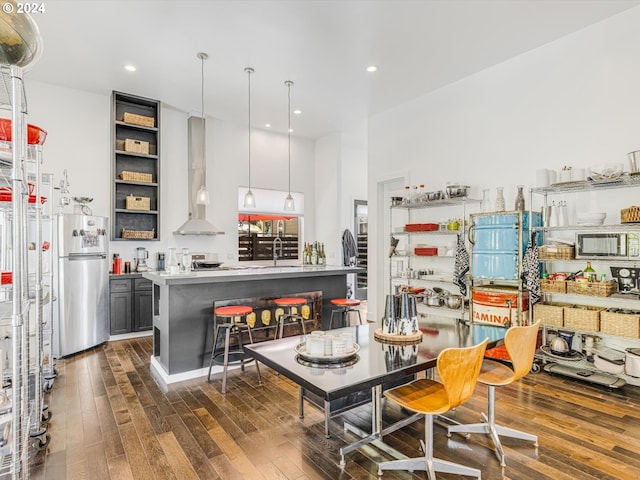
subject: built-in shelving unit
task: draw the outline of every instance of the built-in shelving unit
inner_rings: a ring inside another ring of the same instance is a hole
[[[112,201],[111,236],[112,240],[159,240],[160,216],[160,117],[161,105],[159,101],[119,92],[112,92]],[[137,200],[131,203],[132,198]]]

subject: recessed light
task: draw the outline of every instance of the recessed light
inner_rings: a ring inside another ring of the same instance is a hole
[[[297,115],[299,115],[303,112],[300,110],[294,110],[293,113]]]
[[[269,123],[265,124],[265,126],[266,128],[270,128],[272,126],[270,125],[272,124]]]
[[[134,72],[138,69],[133,65],[125,65],[125,67],[124,67],[127,71]]]
[[[292,129],[288,129],[289,134],[290,133],[293,133],[294,130]]]
[[[367,73],[368,72],[371,73],[376,72],[378,67],[375,65],[371,65],[366,68]]]

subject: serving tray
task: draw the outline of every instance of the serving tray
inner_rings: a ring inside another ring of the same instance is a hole
[[[359,345],[356,343],[353,344],[354,350],[351,352],[340,355],[332,356],[334,355],[321,355],[323,356],[309,354],[306,350],[306,342],[303,342],[295,346],[295,351],[301,358],[310,362],[317,363],[341,363],[356,356],[360,349]]]

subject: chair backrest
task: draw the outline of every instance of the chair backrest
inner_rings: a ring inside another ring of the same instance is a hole
[[[449,408],[453,408],[465,402],[472,396],[481,368],[485,350],[488,342],[488,337],[482,342],[472,347],[460,348],[451,348],[443,350],[438,357],[437,364],[438,373],[447,393],[449,400]]]
[[[526,375],[531,369],[535,353],[540,321],[528,326],[514,326],[508,329],[504,338],[504,343],[511,360],[514,373],[514,381]]]

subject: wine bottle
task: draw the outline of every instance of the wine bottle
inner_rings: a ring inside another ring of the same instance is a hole
[[[597,275],[596,276],[596,272],[592,267],[591,262],[587,262],[587,266],[586,267],[583,271],[584,276],[585,275],[589,282],[593,282],[596,281]]]

